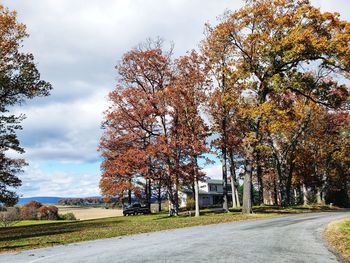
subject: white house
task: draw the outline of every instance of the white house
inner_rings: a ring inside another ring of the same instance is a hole
[[[223,180],[213,179],[207,179],[204,181],[200,181],[199,184],[199,203],[200,207],[207,207],[214,206],[218,205],[218,206],[222,204],[223,196]],[[180,201],[180,207],[186,207],[186,202],[188,197],[193,197],[193,191],[190,189],[185,189],[181,191],[180,191],[179,195]],[[231,195],[231,187],[229,179],[228,181],[228,193],[230,197]]]

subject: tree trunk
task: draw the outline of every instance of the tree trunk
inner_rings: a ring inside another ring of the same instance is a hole
[[[237,208],[240,208],[241,206],[240,202],[239,195],[237,187],[235,189],[236,202]]]
[[[251,214],[252,212],[252,202],[251,195],[252,171],[252,167],[250,163],[248,161],[246,164],[245,170],[244,183],[243,188],[244,186],[243,193],[243,205],[242,212],[247,214]]]
[[[298,196],[297,189],[295,188],[293,189],[294,197],[293,204],[296,205],[297,205],[298,200]]]
[[[161,212],[162,210],[162,206],[161,191],[161,183],[159,179],[158,192],[158,212]]]
[[[305,185],[305,184],[302,185],[303,199],[303,204],[304,206],[308,205],[307,194],[307,189]]]
[[[222,164],[223,182],[223,210],[226,212],[228,212],[228,201],[227,184],[227,158],[226,147],[222,147],[222,159],[223,157]]]
[[[223,186],[223,208],[225,212],[228,212],[228,204],[227,183],[227,123],[228,115],[226,106],[224,100],[225,100],[226,90],[226,76],[224,70],[226,66],[226,62],[222,61],[221,83],[222,84],[221,89],[222,114],[221,127],[221,142],[222,160],[222,164]]]
[[[321,204],[320,205],[324,204],[324,203],[322,199],[322,193],[320,187],[316,187],[317,189],[316,196],[317,200],[317,204]]]
[[[198,171],[197,158],[198,157],[194,156],[194,168],[193,172],[194,174],[194,178],[195,202],[195,216],[198,217],[200,216],[199,197],[199,192],[198,175]]]
[[[236,174],[235,169],[234,156],[231,150],[229,155],[230,157],[230,168],[231,182],[231,186],[232,204],[232,208],[237,208],[238,206],[239,201],[240,200],[236,199],[236,191],[237,193],[236,186]]]
[[[131,191],[132,190],[128,189],[128,204],[131,205],[132,201]]]
[[[256,171],[258,184],[259,186],[258,190],[259,196],[259,202],[261,205],[264,204],[264,192],[263,187],[264,187],[263,183],[262,172],[262,168],[260,160],[261,159],[260,152],[261,151],[257,150],[256,159],[256,165],[257,169]]]
[[[200,216],[199,198],[199,190],[198,179],[196,175],[195,179],[195,183],[194,181],[195,187],[195,216],[198,217]]]
[[[175,194],[174,198],[175,200],[174,199],[175,203],[175,215],[178,216],[179,208],[179,200],[178,196],[180,195],[178,195],[179,183],[178,175],[176,173],[175,186]]]
[[[173,216],[174,214],[174,203],[173,186],[171,181],[169,186],[168,184],[168,194],[169,210],[169,216]]]
[[[149,201],[150,199],[149,194],[150,196],[149,185],[149,179],[146,179],[145,189],[146,197],[146,204],[148,209],[150,209],[150,201]]]
[[[278,205],[278,192],[276,178],[274,178],[274,205]]]
[[[233,178],[231,174],[231,187],[232,203],[232,208],[237,208],[236,196],[235,194],[236,192],[235,187],[235,183]]]
[[[149,195],[148,198],[149,196],[148,203],[148,207],[151,212],[151,206],[152,192],[151,183],[151,179],[147,180],[149,181],[148,186],[148,191]]]
[[[286,185],[286,206],[289,206],[291,203],[291,195],[292,179],[294,167],[294,162],[293,160],[291,161],[290,162],[288,174]]]

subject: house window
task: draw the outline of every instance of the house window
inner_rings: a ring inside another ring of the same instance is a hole
[[[215,185],[210,185],[210,191],[217,191],[217,186]]]

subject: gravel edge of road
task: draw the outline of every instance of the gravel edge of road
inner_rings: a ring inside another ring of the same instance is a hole
[[[326,227],[324,227],[322,234],[322,238],[325,244],[325,245],[330,252],[334,254],[341,263],[350,263],[342,254],[342,253],[337,250],[331,243],[327,234],[327,232],[333,223],[334,224],[335,224],[344,220],[350,219],[350,217],[348,218],[342,219],[333,221],[327,224]]]

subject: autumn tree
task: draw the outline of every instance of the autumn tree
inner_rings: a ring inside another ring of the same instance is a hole
[[[349,199],[347,191],[347,184],[349,176],[348,168],[349,166],[349,149],[350,143],[348,138],[349,128],[349,112],[333,112],[323,108],[319,107],[313,116],[310,123],[310,127],[305,134],[305,137],[302,144],[298,146],[295,164],[296,168],[294,183],[296,188],[301,187],[299,191],[305,201],[309,203],[308,197],[312,196],[315,202],[320,204],[324,204],[328,201],[340,205],[347,205]]]
[[[133,179],[138,176],[146,180],[145,190],[149,201],[151,194],[151,181],[161,181],[162,185],[166,186],[170,201],[175,204],[175,197],[173,189],[174,180],[172,172],[173,161],[170,148],[170,124],[166,93],[172,81],[173,75],[171,56],[171,51],[167,52],[162,50],[162,40],[152,41],[150,40],[125,54],[117,67],[119,78],[119,82],[115,90],[110,93],[110,100],[112,105],[106,113],[106,119],[104,126],[106,131],[101,140],[101,151],[105,160],[102,165],[103,174],[100,185],[103,193],[116,194],[117,189],[120,195],[126,190],[133,190]]]
[[[262,130],[262,124],[266,119],[264,111],[268,104],[273,103],[273,96],[282,96],[288,92],[300,95],[315,103],[337,108],[337,104],[332,102],[334,94],[345,97],[348,91],[336,81],[331,86],[318,82],[318,78],[310,77],[309,72],[312,68],[318,73],[348,77],[350,66],[349,54],[350,24],[340,19],[338,14],[324,13],[310,4],[308,0],[299,1],[291,0],[260,0],[256,1],[247,1],[245,6],[237,11],[227,13],[216,27],[211,29],[207,42],[208,49],[216,50],[220,47],[225,47],[225,56],[231,62],[224,68],[232,82],[232,87],[240,91],[242,100],[249,94],[252,104],[247,108],[241,108],[239,115],[244,116],[249,128],[244,135],[243,140],[245,147],[246,171],[245,175],[243,211],[247,213],[251,213],[251,178],[254,172],[260,178],[262,172],[261,159],[261,149],[264,145],[264,134]],[[282,195],[282,204],[287,205],[286,188],[286,174],[279,178],[283,183]]]
[[[8,157],[7,152],[11,150],[20,153],[24,152],[17,137],[16,132],[21,129],[21,122],[25,116],[23,115],[15,116],[9,112],[9,107],[20,104],[27,99],[31,99],[38,96],[47,96],[52,88],[50,84],[40,79],[40,75],[35,65],[33,55],[29,53],[25,53],[20,50],[22,46],[23,39],[28,36],[25,29],[25,25],[17,22],[16,12],[12,12],[0,4],[0,101],[0,202],[8,205],[12,205],[16,203],[18,198],[16,194],[12,189],[19,187],[22,181],[16,175],[22,171],[22,167],[27,163],[22,159],[17,159]]]
[[[229,117],[230,107],[227,100],[230,93],[230,89],[233,87],[236,80],[234,76],[228,70],[232,65],[232,60],[230,56],[230,42],[222,38],[215,33],[215,29],[206,24],[206,33],[207,37],[202,46],[202,52],[207,59],[210,66],[210,74],[214,79],[216,84],[211,93],[211,99],[208,100],[207,111],[211,119],[211,130],[218,138],[213,141],[212,144],[218,152],[222,167],[223,189],[223,209],[228,213],[228,162],[228,155]]]
[[[202,116],[204,103],[207,101],[208,88],[210,87],[210,82],[207,76],[209,70],[205,58],[200,55],[197,52],[193,51],[186,56],[182,57],[176,61],[176,71],[174,83],[174,87],[170,92],[172,111],[173,109],[173,125],[172,129],[176,145],[175,149],[184,156],[183,163],[188,165],[190,169],[191,180],[194,186],[195,208],[195,216],[199,216],[199,187],[198,182],[201,176],[200,170],[198,162],[199,158],[203,158],[203,154],[208,153],[210,150],[207,144],[207,138],[209,134],[208,128]],[[179,173],[180,164],[176,168]],[[186,168],[181,172],[186,173]]]

